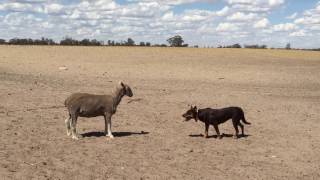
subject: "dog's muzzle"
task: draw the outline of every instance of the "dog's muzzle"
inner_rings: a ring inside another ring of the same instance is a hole
[[[193,118],[192,116],[185,114],[184,114],[181,116],[185,118],[185,121],[188,121]]]

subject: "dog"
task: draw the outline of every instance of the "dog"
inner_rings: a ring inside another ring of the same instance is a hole
[[[233,125],[235,129],[235,133],[234,138],[238,138],[239,137],[239,133],[238,126],[240,126],[242,132],[242,136],[244,136],[244,127],[241,123],[240,121],[241,119],[243,123],[248,124],[252,124],[248,122],[247,122],[245,118],[243,110],[239,107],[228,107],[220,109],[204,108],[206,109],[199,109],[198,110],[196,106],[190,106],[192,107],[181,116],[185,118],[185,121],[188,121],[194,118],[196,122],[199,120],[205,123],[205,138],[208,138],[208,133],[209,125],[213,125],[217,134],[217,138],[221,139],[222,137],[219,130],[218,125],[225,122],[230,119],[232,119]]]

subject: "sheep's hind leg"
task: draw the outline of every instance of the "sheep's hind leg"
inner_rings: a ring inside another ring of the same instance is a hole
[[[66,120],[65,118],[65,122],[67,130],[67,134],[69,137],[72,133],[71,132],[71,117],[69,114],[69,116]]]

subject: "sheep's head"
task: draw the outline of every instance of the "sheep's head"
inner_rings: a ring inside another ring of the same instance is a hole
[[[126,84],[125,84],[121,81],[120,80],[119,84],[121,87],[123,91],[123,95],[125,95],[130,97],[134,96],[133,95],[131,88]]]

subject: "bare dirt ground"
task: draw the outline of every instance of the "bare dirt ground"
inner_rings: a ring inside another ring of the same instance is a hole
[[[320,179],[320,52],[274,50],[163,48],[92,47],[0,46],[0,179],[218,179]],[[62,107],[64,99],[73,92],[86,92],[100,94],[109,93],[120,79],[131,86],[135,95],[131,98],[125,96],[113,118],[114,140],[103,136],[104,122],[102,117],[86,119],[81,117],[78,122],[78,130],[86,137],[76,142],[67,136],[64,121],[68,112]],[[213,137],[206,139],[199,135],[204,133],[204,124],[195,121],[183,122],[181,115],[188,109],[187,104],[194,104],[201,108],[210,107],[240,106],[244,109],[247,120],[253,124],[245,126],[245,133],[249,136],[237,140],[230,137],[234,132],[231,120],[220,126],[220,132],[227,134],[222,140],[216,139],[214,130],[211,126],[208,133]],[[58,70],[62,66],[66,66],[68,70]]]

